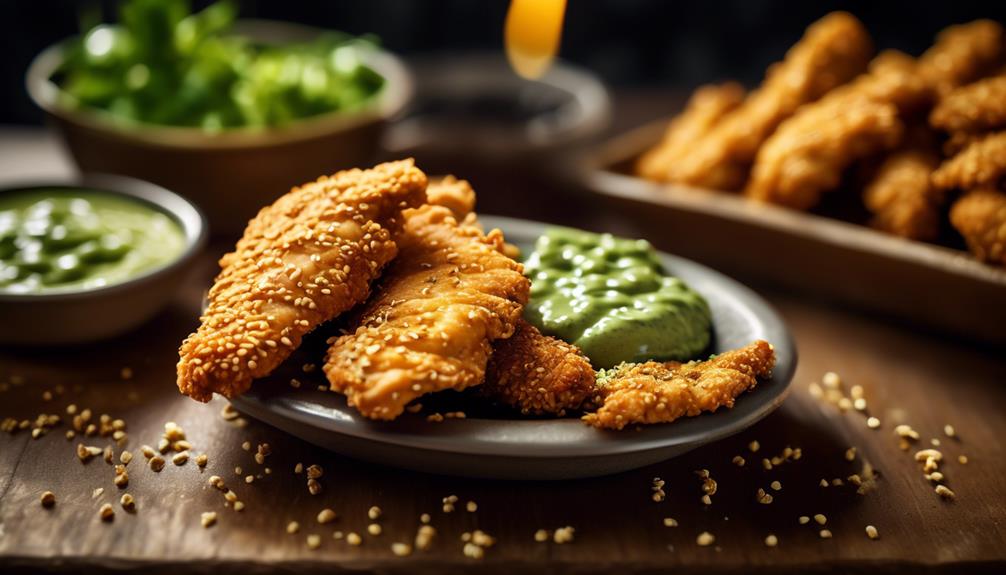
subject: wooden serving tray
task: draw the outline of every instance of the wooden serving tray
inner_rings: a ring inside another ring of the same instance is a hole
[[[981,263],[962,250],[898,238],[855,223],[754,202],[737,195],[647,181],[631,174],[632,161],[659,140],[667,122],[661,119],[609,140],[584,156],[577,172],[584,186],[627,216],[660,248],[739,276],[755,278],[875,312],[885,313],[921,325],[998,347],[1006,345],[1006,270]]]

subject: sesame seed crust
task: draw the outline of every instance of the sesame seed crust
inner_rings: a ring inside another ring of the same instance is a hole
[[[600,409],[583,417],[584,422],[599,428],[620,429],[632,424],[648,424],[669,422],[684,416],[695,416],[704,411],[714,412],[721,406],[732,407],[737,396],[756,386],[758,377],[768,377],[775,362],[774,350],[768,342],[758,340],[742,348],[725,352],[708,361],[683,364],[675,362],[648,362],[640,364],[623,364],[610,371],[598,385]]]
[[[544,335],[534,326],[521,319],[512,338],[495,341],[493,353],[487,366],[485,382],[480,389],[489,399],[520,409],[521,413],[539,415],[543,414],[564,415],[567,410],[576,410],[593,394],[595,382],[595,373],[589,361],[577,347],[556,338]]]
[[[355,330],[332,341],[323,369],[334,391],[346,394],[350,404],[371,419],[394,419],[412,399],[431,392],[451,388],[459,390],[482,383],[493,340],[511,337],[529,295],[530,281],[522,275],[522,265],[502,254],[503,236],[497,229],[485,235],[478,226],[460,224],[446,207],[429,205],[406,212],[404,231],[398,239],[400,254],[381,278],[381,289],[350,321]]]
[[[264,209],[250,222],[234,251],[220,259],[221,271],[208,294],[208,303],[199,328],[182,343],[176,381],[180,390],[198,401],[208,401],[215,392],[231,398],[245,391],[253,379],[268,374],[298,347],[303,336],[321,323],[340,314],[368,297],[371,282],[397,253],[393,237],[401,225],[401,210],[421,204],[425,200],[426,176],[409,160],[381,164],[372,169],[343,171],[295,188]]]

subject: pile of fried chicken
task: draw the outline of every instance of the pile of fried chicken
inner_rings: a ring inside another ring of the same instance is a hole
[[[849,13],[834,12],[811,25],[782,61],[770,67],[761,86],[747,94],[736,82],[698,88],[682,113],[672,120],[661,142],[638,159],[635,172],[646,179],[720,191],[739,192],[753,199],[803,210],[817,206],[824,194],[843,188],[843,175],[861,168],[869,177],[861,188],[863,205],[871,214],[873,228],[913,240],[934,241],[940,236],[940,224],[949,206],[949,221],[979,260],[1006,266],[1006,67],[1006,38],[1001,24],[986,19],[948,27],[937,36],[935,44],[918,58],[890,49],[873,57],[873,42],[862,24]]]
[[[293,189],[253,218],[233,251],[224,256],[199,327],[181,345],[176,381],[181,392],[205,402],[216,393],[232,398],[246,391],[254,380],[272,372],[300,346],[304,336],[322,324],[338,319],[344,329],[329,340],[323,370],[332,391],[346,395],[348,404],[370,419],[389,420],[398,417],[415,398],[438,391],[480,386],[482,396],[529,414],[562,416],[571,411],[585,411],[584,421],[598,428],[621,429],[628,425],[665,422],[734,404],[735,398],[769,375],[776,359],[771,345],[761,340],[703,362],[626,364],[606,372],[600,383],[589,361],[575,346],[542,333],[521,318],[531,284],[499,229],[485,232],[474,212],[475,194],[467,182],[450,177],[431,183],[410,159],[382,164],[371,169],[343,171]]]

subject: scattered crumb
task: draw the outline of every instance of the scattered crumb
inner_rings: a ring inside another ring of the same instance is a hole
[[[50,491],[46,491],[42,493],[40,499],[41,505],[46,508],[50,508],[54,506],[56,502],[56,499],[54,493]]]
[[[217,516],[217,512],[203,512],[201,515],[201,524],[204,528],[208,528],[212,526],[216,523]]]
[[[696,543],[700,546],[709,546],[715,542],[715,536],[708,532],[704,531],[697,536]]]
[[[879,538],[879,533],[876,527],[872,525],[868,525],[865,527],[865,531],[869,539],[875,540]]]
[[[776,547],[778,544],[778,540],[777,536],[773,534],[769,534],[765,539],[765,545],[769,547]]]

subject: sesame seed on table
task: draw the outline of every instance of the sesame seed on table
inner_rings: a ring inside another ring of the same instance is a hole
[[[1006,573],[1006,417],[1006,358],[995,351],[754,284],[785,319],[799,347],[800,363],[791,391],[780,409],[749,430],[670,461],[614,476],[565,482],[508,482],[436,476],[362,463],[322,450],[228,409],[219,397],[206,406],[179,395],[174,384],[178,345],[195,325],[203,290],[227,244],[214,243],[168,310],[139,330],[113,342],[63,349],[0,348],[0,421],[10,418],[0,435],[0,573],[96,572],[104,568],[148,573],[295,572],[377,571],[387,573],[536,573],[547,569],[583,573],[648,572],[703,573],[847,571],[966,573],[970,570]],[[559,200],[542,186],[501,186],[457,167],[456,171],[480,183],[480,209],[632,234],[632,223],[586,216],[580,198]],[[308,390],[321,381],[319,370],[297,368]],[[73,422],[87,409],[90,417],[77,430]],[[438,426],[463,423],[445,415]]]

